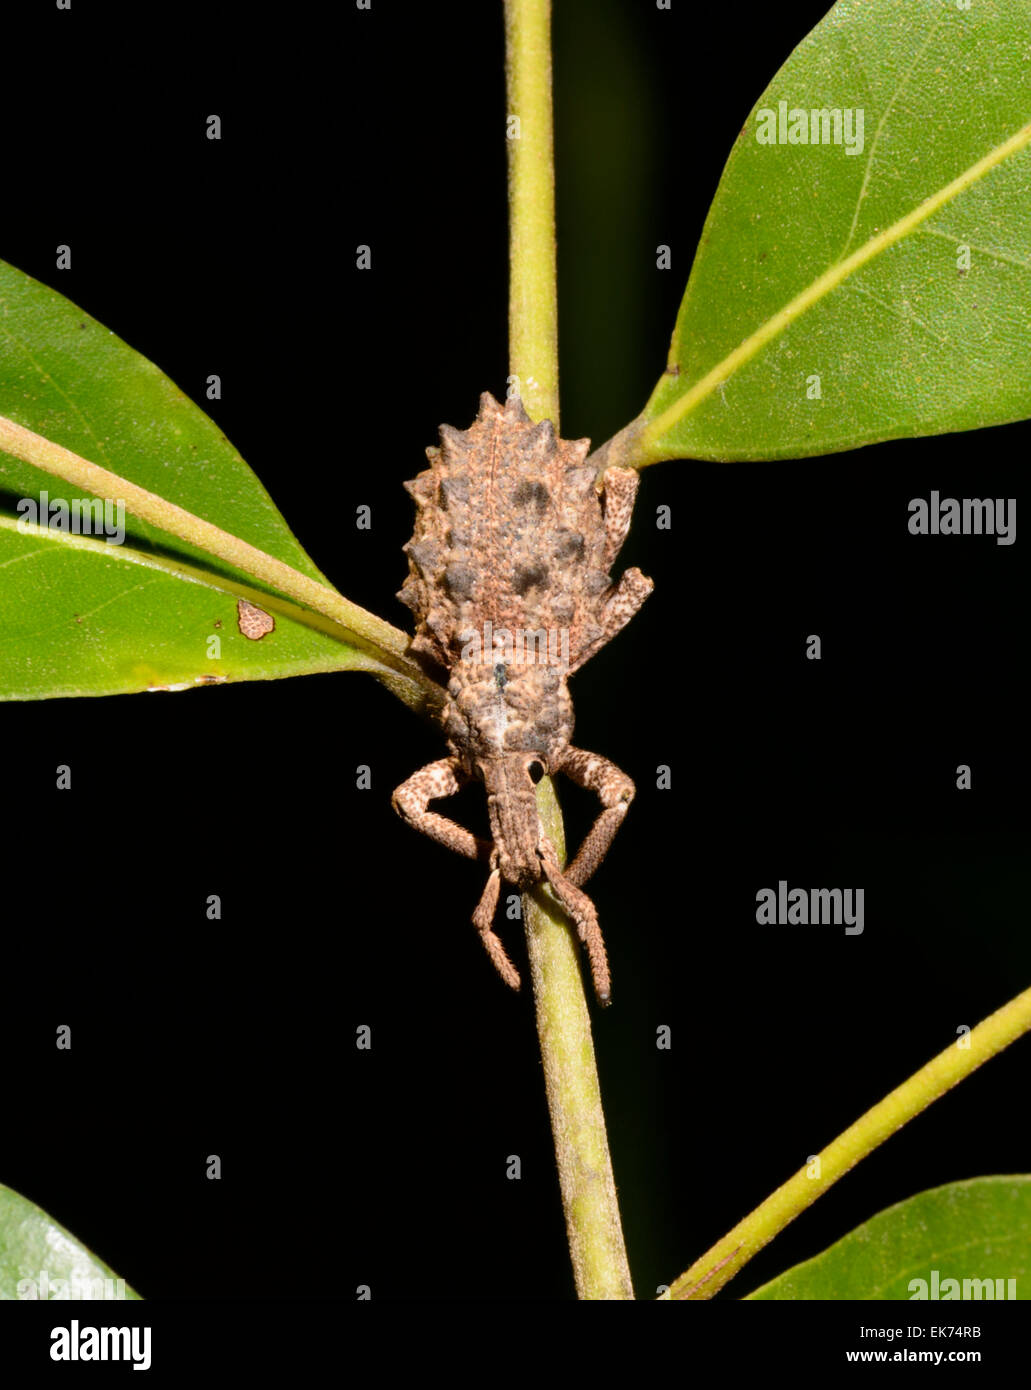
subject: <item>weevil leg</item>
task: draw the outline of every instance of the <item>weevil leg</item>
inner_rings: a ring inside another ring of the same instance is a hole
[[[576,784],[599,796],[603,808],[572,862],[565,869],[565,878],[577,887],[582,886],[596,870],[606,854],[635,794],[635,786],[632,780],[613,763],[600,755],[570,747],[559,769]]]
[[[454,852],[473,859],[489,859],[494,847],[448,818],[428,810],[428,802],[456,794],[469,779],[461,774],[459,759],[450,757],[427,765],[416,772],[396,789],[392,797],[392,805],[399,815],[411,826]]]
[[[565,876],[557,863],[551,843],[542,835],[539,851],[544,873],[551,888],[572,919],[588,954],[596,996],[600,1004],[607,1005],[611,1002],[611,983],[605,947],[595,907],[588,896]]]
[[[625,571],[601,604],[600,621],[596,636],[583,647],[576,660],[569,668],[569,675],[579,670],[592,656],[609,642],[632,619],[654,588],[654,583],[635,567]]]
[[[624,572],[602,601],[596,635],[581,650],[577,660],[569,669],[570,675],[613,638],[634,616],[653,589],[653,582],[635,567]],[[627,536],[639,483],[638,471],[633,469],[611,468],[602,475],[601,488],[605,541],[602,553],[602,563],[606,571],[611,568]]]
[[[603,565],[606,570],[610,568],[624,543],[629,530],[640,479],[638,470],[614,467],[605,471],[601,478],[603,513],[606,539],[603,554]]]
[[[493,921],[499,897],[501,876],[496,862],[492,868],[479,903],[473,914],[472,920],[498,973],[507,985],[518,992],[521,986],[521,978],[508,956],[500,939],[493,930]]]
[[[500,872],[494,847],[448,818],[428,810],[428,802],[457,793],[468,779],[462,775],[458,758],[446,758],[420,769],[394,792],[392,800],[395,810],[413,827],[450,849],[469,858],[491,860],[491,871],[472,920],[495,967],[506,984],[518,991],[521,983],[519,973],[512,964],[500,940],[491,928],[500,892]]]

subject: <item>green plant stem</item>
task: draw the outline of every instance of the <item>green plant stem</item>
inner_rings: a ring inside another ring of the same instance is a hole
[[[532,419],[550,419],[559,430],[557,323],[557,285],[554,198],[554,172],[551,73],[551,0],[505,0],[506,25],[510,242],[509,344],[510,373],[515,377],[523,405]],[[510,129],[514,117],[518,122],[518,135]]]
[[[767,1243],[858,1162],[966,1076],[1031,1029],[1031,988],[1021,993],[933,1059],[861,1117],[818,1155],[819,1161],[802,1168],[679,1277],[664,1296],[675,1300],[710,1299]]]
[[[548,890],[522,897],[537,1015],[537,1026],[570,1249],[578,1296],[590,1300],[628,1300],[634,1297],[622,1231],[594,1051],[590,1016],[583,990],[579,946],[570,923]],[[566,860],[561,812],[551,779],[543,779],[538,787],[538,806],[544,830],[555,847],[561,864]]]
[[[441,691],[405,653],[410,640],[404,632],[342,597],[336,591],[244,541],[163,498],[0,415],[0,450],[67,481],[92,496],[123,501],[129,513],[258,579],[307,608],[334,621],[353,643],[408,679],[396,687],[409,691],[406,702],[420,709],[439,703]]]
[[[618,1209],[576,932],[547,889],[522,899],[543,1066],[571,1256],[578,1297],[591,1300],[624,1300],[634,1298]],[[510,372],[517,378],[524,406],[531,417],[559,423],[550,34],[549,0],[506,0],[508,115],[519,117],[520,139],[509,139],[510,261]],[[537,788],[541,823],[563,864],[565,855],[561,813],[552,781],[545,777]]]

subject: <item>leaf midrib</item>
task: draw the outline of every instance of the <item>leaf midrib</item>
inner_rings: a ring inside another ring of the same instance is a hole
[[[638,436],[633,451],[637,458],[631,461],[648,464],[675,457],[659,443],[664,436],[801,316],[837,288],[859,269],[913,232],[938,211],[1005,161],[1031,144],[1031,127],[1029,123],[903,217],[870,239],[849,256],[833,265],[758,328],[643,429]],[[653,396],[666,387],[666,381],[661,381]],[[641,414],[647,420],[650,403]]]
[[[47,555],[46,543],[69,546],[92,554],[97,558],[124,562],[163,572],[170,577],[205,587],[224,594],[246,599],[258,607],[314,629],[351,647],[356,639],[339,624],[316,612],[301,607],[288,600],[205,570],[191,564],[140,551],[131,546],[110,544],[95,538],[36,525],[6,514],[0,514],[0,531],[18,532],[40,541],[40,550],[17,557],[18,561],[35,558],[36,554]],[[1,568],[14,561],[5,561]]]

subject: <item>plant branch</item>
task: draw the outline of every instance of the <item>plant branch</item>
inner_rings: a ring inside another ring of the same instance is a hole
[[[550,892],[543,888],[522,900],[543,1065],[569,1242],[578,1297],[593,1300],[627,1300],[633,1297],[610,1158],[576,933]],[[550,418],[558,430],[557,314],[549,0],[506,0],[508,115],[519,119],[518,139],[509,134],[510,266],[510,365],[527,412],[534,419]],[[565,856],[561,813],[552,781],[544,777],[538,787],[538,807],[544,832],[553,842],[561,864]]]
[[[536,420],[548,418],[559,431],[557,326],[557,282],[554,201],[554,175],[551,70],[550,0],[505,0],[507,58],[509,207],[510,219],[509,365],[527,413]],[[518,120],[518,130],[511,128],[513,119]]]
[[[523,906],[537,1014],[537,1023],[570,1249],[579,1298],[593,1300],[626,1300],[634,1298],[622,1231],[596,1065],[588,1007],[583,990],[578,942],[571,925],[549,890],[541,889],[534,895],[524,895]],[[551,779],[543,779],[538,787],[538,806],[544,830],[555,847],[561,864],[566,860],[561,812]]]
[[[850,1126],[819,1155],[819,1161],[802,1168],[679,1277],[664,1296],[675,1300],[710,1299],[766,1244],[858,1162],[970,1073],[1031,1029],[1031,987],[991,1015],[933,1059]]]
[[[0,450],[65,480],[93,496],[122,501],[130,513],[267,584],[303,606],[332,620],[354,644],[406,678],[418,708],[438,703],[442,692],[405,653],[410,640],[404,632],[347,600],[336,591],[244,541],[163,498],[33,432],[0,415]]]

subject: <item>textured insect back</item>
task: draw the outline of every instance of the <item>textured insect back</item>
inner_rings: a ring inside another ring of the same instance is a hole
[[[416,621],[416,634],[412,646],[414,652],[441,666],[447,666],[445,615],[438,604],[434,609],[434,598],[438,594],[441,563],[446,543],[446,532],[440,512],[440,471],[435,465],[439,457],[439,449],[431,448],[426,451],[432,467],[404,485],[416,504],[416,522],[412,538],[403,548],[409,559],[409,574],[397,597],[412,610]],[[440,638],[434,635],[437,628],[442,633]]]
[[[583,518],[578,515],[580,504],[587,504],[593,488],[593,472],[583,467],[590,441],[558,441],[550,421],[532,423],[517,397],[502,406],[488,393],[482,394],[477,418],[467,431],[441,425],[439,448],[427,449],[429,468],[405,485],[417,506],[414,535],[406,547],[410,573],[399,595],[417,619],[413,651],[447,668],[459,653],[455,649],[462,631],[489,621],[494,627],[519,626],[518,619],[535,617],[554,595],[552,565],[564,568],[584,555]],[[559,603],[560,612],[575,606]]]

